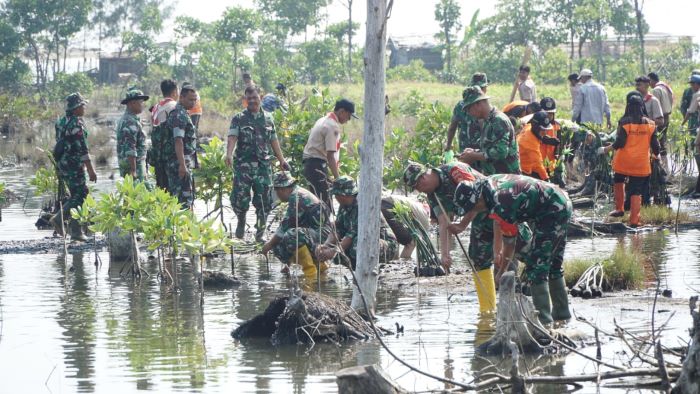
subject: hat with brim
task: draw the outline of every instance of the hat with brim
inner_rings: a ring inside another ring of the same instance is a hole
[[[78,92],[74,93],[73,93],[66,97],[66,111],[72,111],[81,106],[85,105],[89,103],[89,101],[83,98],[81,94]]]
[[[347,176],[341,176],[334,181],[332,187],[331,192],[333,195],[348,196],[353,196],[357,195],[359,191],[355,182],[351,177]]]
[[[700,84],[700,75],[692,75],[689,79],[689,83],[693,83]]]
[[[593,75],[593,74],[592,70],[588,69],[582,69],[580,73],[579,74],[578,79],[580,79],[584,77],[592,77]]]
[[[428,168],[422,164],[416,163],[410,163],[405,170],[403,178],[405,184],[412,189],[416,187],[417,184],[420,177],[427,172]]]
[[[462,106],[464,110],[468,109],[472,105],[476,103],[490,98],[489,96],[485,95],[479,86],[471,86],[464,90],[463,95]]]
[[[282,188],[289,187],[293,186],[296,182],[296,178],[292,176],[292,174],[288,171],[281,171],[274,174],[273,179],[273,188]]]
[[[487,77],[486,74],[482,73],[475,73],[472,77],[470,83],[470,84],[474,86],[478,86],[483,89],[484,88],[489,86],[489,82]]]
[[[553,125],[551,124],[551,120],[549,119],[549,115],[544,111],[535,112],[529,122],[530,123],[537,126],[542,130],[549,130],[553,129]]]
[[[125,97],[121,102],[122,105],[126,105],[129,101],[138,100],[142,100],[146,101],[150,98],[148,95],[144,95],[143,91],[136,89],[130,89],[130,90],[126,92]]]
[[[352,118],[359,119],[359,118],[355,113],[355,106],[354,102],[344,98],[338,100],[335,104],[334,111],[337,111],[338,109],[342,109],[346,110],[350,114]]]

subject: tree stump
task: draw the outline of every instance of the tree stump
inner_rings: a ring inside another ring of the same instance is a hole
[[[536,310],[530,300],[525,296],[515,292],[515,274],[512,270],[502,275],[499,285],[496,332],[492,337],[477,348],[477,353],[485,356],[496,355],[501,356],[510,352],[510,343],[516,343],[524,354],[542,353],[542,345],[549,345],[550,339],[541,333],[546,330],[539,322]],[[530,323],[523,317],[523,313],[529,318]]]
[[[690,308],[690,312],[693,319],[693,326],[690,331],[692,342],[688,349],[686,357],[683,363],[681,374],[675,386],[672,391],[673,394],[700,394],[700,308],[698,308],[698,295],[690,298],[689,304]]]
[[[367,393],[380,394],[396,394],[409,393],[396,383],[379,367],[375,365],[363,365],[342,369],[336,373],[337,384],[339,393],[348,394],[363,394]]]
[[[343,302],[322,294],[314,293],[305,293],[300,290],[295,290],[291,295],[279,297],[270,302],[264,313],[245,322],[230,333],[234,339],[242,339],[256,337],[268,337],[273,345],[301,344],[314,344],[320,341],[332,341],[336,342],[353,339],[360,340],[367,340],[375,337],[374,332],[369,324],[356,312]]]

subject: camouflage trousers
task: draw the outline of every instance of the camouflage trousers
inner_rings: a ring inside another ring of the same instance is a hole
[[[475,217],[471,223],[470,238],[468,253],[477,270],[489,269],[493,264],[493,241],[494,237],[493,226],[493,220],[488,217],[488,212],[482,212]],[[515,256],[518,260],[524,260],[530,252],[531,248],[532,232],[526,222],[518,225],[518,235],[516,243]]]
[[[177,160],[172,161],[168,163],[167,171],[169,190],[170,194],[177,197],[180,203],[184,209],[188,209],[192,207],[194,203],[194,181],[192,175],[193,162],[189,158],[185,158],[185,163],[188,170],[184,177],[180,178],[178,172],[179,164]]]
[[[287,264],[290,259],[295,256],[297,248],[306,245],[309,249],[315,261],[316,260],[315,253],[316,246],[324,242],[329,232],[329,228],[324,228],[320,234],[318,229],[306,228],[293,228],[286,231],[282,236],[281,240],[272,250],[273,254],[282,262]]]
[[[164,190],[169,191],[167,166],[168,167],[167,163],[158,161],[153,164],[156,182],[156,186]]]
[[[551,196],[555,201],[550,201],[547,210],[540,215],[532,224],[534,228],[531,252],[526,255],[524,259],[526,264],[525,273],[529,281],[535,284],[540,284],[551,279],[557,279],[563,277],[563,262],[566,243],[568,225],[573,211],[571,203],[567,198],[559,196]]]
[[[151,186],[148,182],[146,166],[145,160],[141,159],[137,159],[136,164],[136,174],[135,181],[144,183],[150,191],[151,190]],[[130,165],[128,160],[119,160],[119,166],[120,174],[123,179],[126,175],[130,174]]]
[[[394,239],[379,239],[379,263],[384,264],[389,262],[398,258],[399,249],[398,242]],[[346,250],[346,254],[349,258],[351,262],[353,271],[356,267],[357,252],[356,249],[357,245],[354,241],[353,244]]]
[[[233,211],[237,216],[244,215],[248,211],[251,201],[251,189],[252,191],[252,202],[256,212],[256,229],[264,228],[268,215],[271,210],[272,206],[271,168],[269,164],[248,163],[236,164],[233,179],[233,188],[230,196],[230,200]]]
[[[68,189],[70,195],[67,201],[63,205],[63,210],[64,218],[70,217],[70,208],[77,208],[81,207],[89,192],[86,181],[85,172],[81,167],[78,171],[61,172],[59,175],[61,179]]]

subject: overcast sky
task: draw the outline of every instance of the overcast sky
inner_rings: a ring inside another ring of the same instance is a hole
[[[644,4],[644,13],[649,24],[651,32],[666,33],[674,35],[689,35],[694,37],[694,42],[698,44],[700,9],[700,2],[689,0],[641,0]],[[388,25],[388,32],[390,36],[424,35],[432,36],[440,29],[434,19],[434,7],[438,0],[394,0],[394,9]],[[248,7],[254,7],[253,0],[244,1],[238,0],[221,1],[217,0],[200,0],[190,1],[180,0],[176,8],[175,15],[188,15],[206,21],[217,20],[227,6],[238,5]],[[463,25],[467,25],[474,11],[480,8],[480,17],[493,16],[496,0],[460,0],[461,12]],[[363,40],[364,34],[364,22],[366,14],[366,0],[355,0],[353,7],[353,19],[361,23],[360,33]],[[333,0],[333,4],[328,9],[330,23],[338,22],[347,18],[347,9],[337,0]]]

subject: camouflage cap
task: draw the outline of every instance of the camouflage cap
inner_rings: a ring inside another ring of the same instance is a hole
[[[143,91],[139,90],[140,89],[130,88],[126,93],[124,99],[122,99],[121,103],[122,105],[126,105],[129,101],[142,99],[143,100],[147,100],[150,98],[148,95],[144,95]]]
[[[463,209],[465,213],[471,211],[475,206],[480,196],[483,189],[486,179],[474,181],[463,181],[458,184],[454,196],[454,203],[459,207]]]
[[[273,179],[273,188],[279,188],[290,187],[294,185],[297,181],[295,177],[293,177],[289,171],[281,171],[274,174]]]
[[[410,163],[406,168],[404,172],[403,179],[405,184],[411,188],[415,188],[419,178],[426,172],[427,172],[427,168],[423,165],[418,163]]]
[[[470,85],[474,86],[478,86],[483,89],[483,88],[488,86],[489,82],[485,73],[478,72],[473,74],[471,78]]]
[[[71,111],[81,106],[85,105],[90,102],[84,98],[78,91],[69,95],[65,98],[66,104],[65,111]]]
[[[485,95],[479,86],[470,86],[464,90],[463,95],[463,107],[465,110],[470,106],[480,101],[485,100],[491,98]]]
[[[349,176],[341,176],[334,181],[332,187],[331,193],[334,195],[353,196],[358,194],[358,189],[356,184],[353,178]]]

